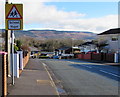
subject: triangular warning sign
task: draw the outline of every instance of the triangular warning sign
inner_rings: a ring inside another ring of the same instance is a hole
[[[6,18],[7,19],[22,19],[22,17],[17,9],[15,5],[13,5]]]

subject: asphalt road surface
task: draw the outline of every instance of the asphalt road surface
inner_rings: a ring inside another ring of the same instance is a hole
[[[120,74],[119,73],[119,67],[111,66],[107,66],[102,64],[87,62],[84,61],[70,60],[48,59],[41,59],[41,62],[45,64],[53,71],[55,75],[62,84],[66,92],[70,95],[119,95],[118,91]]]

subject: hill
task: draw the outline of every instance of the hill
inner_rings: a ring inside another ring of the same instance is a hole
[[[96,34],[92,32],[78,31],[64,31],[50,30],[23,30],[21,31],[15,31],[15,36],[17,37],[21,37],[26,36],[36,38],[41,40],[46,39],[63,39],[67,38],[80,39],[92,39],[96,38]],[[3,30],[4,29],[0,30],[3,31]]]

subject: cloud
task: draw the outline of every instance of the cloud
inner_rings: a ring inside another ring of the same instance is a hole
[[[44,28],[54,29],[63,30],[68,30],[85,31],[90,31],[98,33],[100,33],[106,30],[113,28],[117,28],[118,26],[118,15],[109,15],[97,18],[83,18],[88,14],[83,13],[79,13],[75,11],[70,11],[68,12],[63,10],[58,10],[56,6],[52,5],[45,5],[45,2],[51,1],[52,0],[40,0],[44,2],[38,2],[39,0],[11,0],[11,2],[16,3],[23,3],[24,9],[24,25],[31,25],[31,28],[33,24],[35,28],[39,29]],[[3,26],[4,19],[4,15],[0,15],[0,22],[1,20],[3,24],[1,25],[0,23],[0,27]],[[4,8],[3,10],[4,5],[2,5],[5,3],[0,1],[0,5],[2,4],[0,7],[1,8],[3,9],[2,13],[4,13]],[[35,27],[35,23],[37,26]],[[39,24],[39,28],[38,26]]]
[[[48,6],[44,5],[44,3],[39,2],[38,4],[34,3],[29,3],[25,5],[23,6],[25,6],[24,11],[25,23],[48,23],[53,22],[53,23],[61,21],[65,19],[71,19],[78,18],[86,15],[84,14],[82,14],[75,12],[70,11],[72,12],[66,12],[61,10],[57,10],[56,6],[50,5]]]
[[[50,6],[44,4],[44,3],[39,2],[38,4],[34,3],[28,4],[25,5],[26,9],[25,7],[25,12],[24,12],[25,16],[25,24],[30,24],[34,23],[34,24],[36,23],[41,25],[41,24],[43,25],[39,27],[42,28],[42,27],[47,28],[63,30],[77,30],[82,31],[80,30],[86,31],[90,31],[98,33],[109,29],[112,28],[117,28],[118,26],[118,16],[116,15],[108,15],[103,17],[97,18],[92,18],[86,19],[83,17],[87,14],[83,13],[78,13],[74,11],[75,12],[70,11],[72,12],[66,12],[63,10],[58,10],[56,6],[52,5],[48,5]],[[26,15],[25,13],[27,13]]]
[[[71,30],[82,31],[80,30],[85,31],[91,31],[96,33],[100,33],[106,30],[113,28],[117,28],[118,26],[118,15],[107,15],[109,16],[105,16],[100,18],[84,19],[65,19],[61,21],[59,21],[56,23],[52,25],[50,24],[51,23],[47,24],[48,29],[49,28],[61,29],[66,30]]]

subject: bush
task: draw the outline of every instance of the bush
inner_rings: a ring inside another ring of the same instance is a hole
[[[20,49],[15,45],[14,46],[14,52],[15,52]]]

